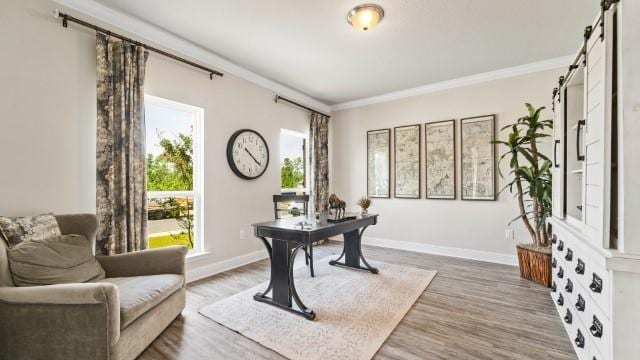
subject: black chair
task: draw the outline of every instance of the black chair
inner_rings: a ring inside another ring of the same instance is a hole
[[[309,195],[297,195],[294,193],[282,193],[284,194],[273,195],[274,209],[274,215],[275,219],[280,219],[282,218],[281,214],[286,214],[294,216],[308,215]],[[310,273],[311,277],[314,277],[313,257],[313,247],[311,244],[302,248],[305,254],[305,262],[310,268]],[[303,204],[303,210],[297,209],[297,213],[292,209],[278,207],[281,202],[290,202]]]

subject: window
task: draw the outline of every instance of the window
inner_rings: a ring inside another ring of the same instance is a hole
[[[147,189],[148,207],[148,232],[149,248],[155,248],[178,244],[188,246],[190,252],[202,252],[203,245],[201,240],[202,198],[201,182],[202,167],[201,162],[203,109],[152,96],[145,95]]]
[[[306,145],[307,135],[302,133],[296,132],[290,130],[282,129],[280,139],[280,162],[281,188],[283,193],[290,192],[305,192],[307,183],[306,158]]]

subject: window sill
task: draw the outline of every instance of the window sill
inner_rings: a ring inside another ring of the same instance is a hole
[[[198,252],[190,253],[186,255],[186,263],[194,262],[195,261],[200,260],[210,255],[210,252],[204,251],[200,252]]]

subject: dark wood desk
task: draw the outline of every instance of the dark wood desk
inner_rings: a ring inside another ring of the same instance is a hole
[[[329,223],[324,220],[315,225],[315,219],[310,219],[303,216],[253,224],[254,235],[262,241],[268,251],[271,262],[271,276],[269,284],[265,291],[254,295],[256,301],[263,302],[305,317],[310,320],[315,319],[315,313],[304,305],[296,291],[293,273],[293,266],[297,252],[303,247],[339,234],[344,236],[344,250],[338,259],[329,261],[331,265],[369,271],[375,275],[379,271],[368,264],[362,253],[361,246],[361,237],[366,228],[377,223],[377,213],[366,216],[357,215],[355,219],[337,223]],[[303,229],[297,224],[303,221],[311,222],[313,227]],[[268,242],[267,238],[272,238],[272,245]],[[298,307],[293,307],[292,299]],[[266,296],[271,291],[272,297]],[[344,257],[344,262],[339,261]]]

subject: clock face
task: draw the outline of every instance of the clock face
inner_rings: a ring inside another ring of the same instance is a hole
[[[257,178],[263,174],[268,166],[269,158],[269,151],[266,143],[263,137],[255,131],[247,129],[243,129],[235,132],[229,140],[227,147],[227,158],[230,166],[236,175],[244,179],[253,179]]]

